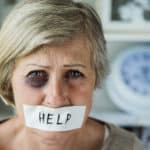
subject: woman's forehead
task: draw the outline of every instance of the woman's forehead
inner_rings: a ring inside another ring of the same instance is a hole
[[[25,57],[26,62],[39,63],[56,63],[56,61],[61,63],[84,63],[88,65],[90,65],[91,58],[90,53],[91,55],[90,50],[87,42],[88,41],[84,39],[86,38],[78,37],[80,38],[76,38],[71,41],[65,41],[64,43],[58,44],[53,44],[45,45],[39,48],[32,53],[32,54]],[[20,60],[22,60],[21,58]]]

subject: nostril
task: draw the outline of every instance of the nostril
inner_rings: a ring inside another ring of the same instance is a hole
[[[44,101],[44,105],[49,106],[47,107],[57,108],[61,107],[68,106],[71,104],[69,99],[64,97],[58,98],[59,97],[55,98],[57,97],[53,98],[55,97],[51,98],[46,98]]]

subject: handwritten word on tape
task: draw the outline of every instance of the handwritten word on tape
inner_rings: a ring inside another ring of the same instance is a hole
[[[67,131],[75,129],[81,128],[84,120],[84,116],[86,108],[85,106],[73,106],[57,108],[50,108],[45,106],[33,105],[23,105],[24,109],[25,124],[27,127],[34,128],[46,131]]]

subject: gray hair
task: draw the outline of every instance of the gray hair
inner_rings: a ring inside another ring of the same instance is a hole
[[[81,34],[85,36],[89,42],[91,53],[91,61],[96,73],[96,83],[95,87],[98,87],[103,80],[106,76],[108,68],[106,57],[106,47],[101,22],[99,17],[93,8],[87,4],[79,2],[74,2],[71,0],[27,0],[17,5],[8,16],[2,26],[0,33],[0,88],[0,95],[14,104],[13,93],[11,87],[11,78],[14,67],[15,61],[18,57],[23,57],[30,54],[42,45],[55,43],[56,44],[68,40],[70,40],[77,35]]]

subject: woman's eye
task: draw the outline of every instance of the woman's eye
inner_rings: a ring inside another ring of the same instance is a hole
[[[36,88],[44,86],[47,82],[48,80],[48,75],[45,71],[39,70],[37,71],[33,71],[29,72],[26,78],[28,79],[26,80],[28,84],[34,87],[38,87]]]
[[[70,70],[65,74],[65,78],[68,79],[76,79],[84,77],[83,73],[79,72],[81,71],[75,70]]]

